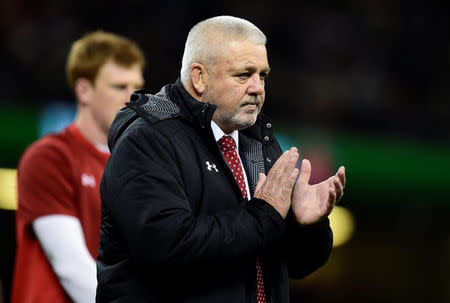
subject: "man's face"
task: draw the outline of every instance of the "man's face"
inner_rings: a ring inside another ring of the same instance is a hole
[[[218,57],[214,65],[208,69],[208,76],[205,85],[205,90],[202,96],[202,101],[217,105],[217,109],[213,117],[213,121],[217,123],[225,133],[246,128],[254,124],[259,113],[263,105],[265,97],[265,80],[269,73],[269,67],[267,57],[266,47],[261,44],[255,44],[246,40],[240,41],[233,41],[223,47],[222,51],[223,55]]]
[[[126,68],[117,64],[112,61],[108,61],[105,65],[102,66],[92,87],[92,92],[89,97],[92,99],[89,103],[91,113],[94,119],[105,133],[108,131],[109,127],[113,120],[117,111],[125,105],[125,103],[129,101],[131,93],[142,87],[144,82],[141,67],[137,64],[130,67],[131,68]]]

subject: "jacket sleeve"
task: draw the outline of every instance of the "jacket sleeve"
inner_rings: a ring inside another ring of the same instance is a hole
[[[290,213],[287,219],[288,220],[285,239],[285,251],[287,255],[289,274],[290,278],[300,279],[312,273],[325,264],[328,259],[331,252],[333,240],[333,235],[329,223],[329,219],[327,218],[320,222],[307,226],[302,226],[296,222],[294,216]]]
[[[171,265],[188,265],[201,260],[205,264],[217,262],[222,263],[243,257],[254,255],[260,250],[280,240],[284,230],[284,221],[277,211],[265,201],[254,199],[244,206],[221,213],[212,215],[194,216],[190,208],[190,204],[186,196],[175,153],[168,139],[156,130],[140,125],[130,127],[117,143],[108,162],[101,185],[102,202],[109,210],[113,221],[121,237],[125,240],[131,256],[136,263],[144,266],[163,267]]]

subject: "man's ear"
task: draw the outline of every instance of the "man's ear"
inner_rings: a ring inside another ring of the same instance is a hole
[[[194,89],[197,96],[201,98],[201,97],[205,90],[208,78],[208,74],[206,69],[203,64],[198,63],[194,63],[191,65],[190,72],[190,79],[192,86]]]
[[[75,81],[74,86],[74,90],[76,97],[78,101],[81,105],[85,105],[89,103],[92,98],[91,97],[91,96],[93,92],[93,85],[89,79],[85,78],[79,78]]]

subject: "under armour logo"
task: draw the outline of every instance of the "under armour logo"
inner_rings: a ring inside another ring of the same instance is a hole
[[[96,186],[96,182],[94,177],[91,175],[90,175],[83,173],[81,177],[83,186],[94,187]]]
[[[218,172],[218,171],[215,164],[213,163],[208,162],[210,161],[206,161],[207,167],[208,170],[211,171],[212,171],[213,168],[216,172]]]

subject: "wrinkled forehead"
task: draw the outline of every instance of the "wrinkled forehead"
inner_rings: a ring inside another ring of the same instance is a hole
[[[207,55],[210,63],[216,64],[224,60],[237,60],[245,58],[258,58],[258,62],[262,60],[266,62],[268,61],[267,57],[267,53],[266,46],[262,44],[255,43],[249,40],[243,39],[218,39],[212,44],[213,48],[210,48],[210,53]]]
[[[248,40],[231,40],[218,47],[218,55],[216,58],[216,64],[225,63],[231,66],[237,66],[241,67],[244,65],[253,66],[259,69],[268,69],[269,64],[268,63],[267,52],[266,48],[264,44],[256,44]]]

